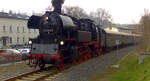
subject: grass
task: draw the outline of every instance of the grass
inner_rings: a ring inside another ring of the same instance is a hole
[[[98,75],[94,77],[91,81],[149,81],[150,79],[150,56],[147,56],[142,63],[143,64],[138,64],[138,57],[139,51],[135,51],[131,53],[128,56],[121,60],[115,63],[115,64],[119,64],[121,66],[118,68],[110,67],[103,72],[96,74]]]

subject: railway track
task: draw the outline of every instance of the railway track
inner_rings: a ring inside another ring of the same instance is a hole
[[[57,68],[53,66],[48,67],[43,70],[38,70],[27,73],[22,74],[18,76],[10,78],[6,80],[3,81],[50,81],[50,79],[55,77],[56,76],[60,73],[74,66],[81,64],[82,63],[77,63],[75,64],[71,65],[73,64],[68,64],[64,65],[64,67],[62,71],[61,71]],[[81,62],[85,62],[87,61],[83,61]],[[91,59],[93,59],[92,57]],[[90,60],[89,58],[88,60]]]
[[[22,74],[18,76],[10,78],[6,80],[3,81],[47,81],[48,78],[48,81],[51,77],[61,72],[70,68],[72,66],[70,65],[65,65],[63,70],[61,71],[57,69],[57,68],[52,66],[48,67],[43,70],[38,70],[27,73]]]
[[[65,65],[63,70],[62,71],[58,70],[56,67],[51,66],[46,68],[47,69],[42,70],[38,70],[27,73],[14,77],[10,78],[6,80],[3,81],[50,81],[51,77],[52,79],[54,75],[54,78],[56,76],[63,71],[64,71],[72,67],[71,63],[70,65]],[[103,54],[105,54],[111,51],[106,51],[108,52],[104,52]],[[78,63],[74,65],[78,65],[81,63]],[[93,58],[89,59],[87,60],[92,60]],[[84,61],[83,61],[81,62],[86,62]]]
[[[82,62],[86,62],[87,60],[91,60],[89,59],[86,60],[83,60],[80,62],[73,64],[68,64],[64,65],[64,67],[62,71],[61,71],[55,67],[51,66],[46,68],[43,70],[38,70],[27,73],[22,74],[18,76],[10,78],[6,80],[3,81],[50,81],[50,79],[58,75],[58,73],[60,73],[72,67],[73,66],[75,66],[81,64]],[[93,59],[92,57],[91,59]]]
[[[69,64],[71,65],[64,65],[64,67],[62,71],[61,71],[57,68],[52,66],[48,67],[43,70],[38,70],[26,73],[22,74],[18,76],[12,77],[6,80],[3,81],[50,81],[50,79],[55,77],[56,76],[60,73],[72,67],[73,66],[75,66],[81,64],[81,62],[80,63],[77,63],[73,65]],[[89,60],[94,59],[92,58],[90,59],[86,59]],[[87,61],[82,61],[82,62],[86,62]]]

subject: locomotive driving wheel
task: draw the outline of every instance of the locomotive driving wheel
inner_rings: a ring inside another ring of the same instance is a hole
[[[45,63],[41,63],[40,65],[39,63],[39,68],[42,69],[46,68],[45,67]]]
[[[42,61],[42,57],[39,57],[39,58],[36,65],[38,65],[41,70],[45,68],[45,64],[43,60]],[[36,66],[35,65],[35,67],[36,67]]]
[[[61,72],[63,69],[63,62],[62,58],[60,58],[56,60],[55,65]]]
[[[97,48],[96,51],[96,52],[99,57],[102,53],[102,48],[100,47],[101,48]]]

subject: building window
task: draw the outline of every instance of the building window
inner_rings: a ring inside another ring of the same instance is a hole
[[[19,37],[17,37],[17,43],[19,43]]]
[[[9,30],[12,34],[13,30],[12,32],[12,27],[11,25]]]
[[[10,41],[9,39],[10,44],[12,44],[12,37],[10,37]]]
[[[25,42],[25,38],[23,36],[23,44]]]
[[[19,34],[19,26],[17,26],[17,31]]]
[[[25,29],[23,25],[23,33],[25,33]]]
[[[6,26],[4,24],[3,28],[3,32],[6,32]]]

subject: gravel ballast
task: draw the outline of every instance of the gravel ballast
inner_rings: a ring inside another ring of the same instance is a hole
[[[89,60],[88,61],[81,64],[73,67],[63,72],[58,74],[59,75],[52,78],[48,80],[52,81],[88,81],[92,79],[92,77],[96,76],[98,73],[104,71],[106,69],[112,64],[118,60],[122,57],[126,55],[130,52],[134,50],[137,47],[133,46],[129,46],[131,47],[124,48],[119,50],[117,55],[116,52],[116,51],[111,52],[101,56],[97,57],[93,59]]]
[[[22,62],[17,62],[5,64],[1,64],[0,67],[0,81],[3,81],[9,78],[13,77],[26,73],[33,71],[35,71],[35,68],[32,67],[32,68],[27,65],[28,62],[26,61],[20,61]]]
[[[132,47],[124,48],[118,51],[118,54],[116,54],[116,51],[111,52],[106,54],[89,60],[78,65],[74,66],[69,69],[66,70],[62,72],[57,74],[51,78],[47,80],[50,81],[88,81],[92,79],[92,77],[96,76],[97,73],[101,72],[111,65],[113,63],[119,59],[135,49],[135,46],[130,46]],[[11,63],[3,65],[0,65],[0,81],[6,80],[8,78],[16,76],[21,74],[26,73],[33,71],[37,70],[36,69],[32,67],[32,68],[27,65],[27,62],[22,62],[24,61],[16,63]]]

